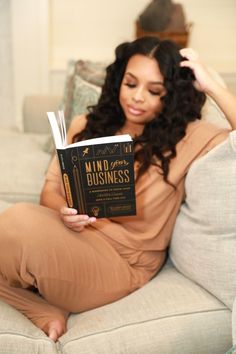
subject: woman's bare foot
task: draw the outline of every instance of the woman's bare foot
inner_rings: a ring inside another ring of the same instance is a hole
[[[59,339],[58,338],[62,336],[66,331],[66,327],[65,323],[59,320],[58,318],[47,323],[43,330],[48,336],[51,339],[55,342]]]

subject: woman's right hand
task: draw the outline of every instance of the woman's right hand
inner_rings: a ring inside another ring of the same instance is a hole
[[[63,206],[60,210],[60,215],[61,219],[65,225],[65,226],[74,231],[79,232],[83,230],[86,226],[90,225],[95,222],[96,222],[96,218],[94,217],[90,217],[87,215],[82,215],[78,214],[77,210],[72,208],[70,208]]]
[[[194,83],[195,88],[200,91],[204,92],[207,94],[211,94],[212,89],[214,91],[215,86],[218,87],[219,85],[216,81],[208,71],[206,67],[201,61],[197,52],[191,48],[182,48],[180,51],[181,56],[185,58],[186,60],[181,61],[180,64],[181,67],[187,67],[191,69],[194,73],[196,80]]]

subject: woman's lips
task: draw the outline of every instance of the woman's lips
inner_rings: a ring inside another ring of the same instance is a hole
[[[128,110],[131,114],[136,115],[142,115],[145,111],[134,107],[132,106],[128,106]]]

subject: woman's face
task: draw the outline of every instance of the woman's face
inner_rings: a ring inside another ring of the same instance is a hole
[[[161,97],[166,93],[164,85],[164,80],[156,60],[143,55],[137,54],[130,58],[127,65],[124,76],[121,83],[119,98],[121,106],[126,117],[126,121],[125,125],[136,127],[136,131],[140,130],[141,131],[146,123],[150,122],[162,109]]]

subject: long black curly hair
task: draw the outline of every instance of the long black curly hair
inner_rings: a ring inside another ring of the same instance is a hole
[[[166,95],[162,97],[163,107],[162,112],[146,125],[141,136],[135,137],[134,144],[140,146],[135,155],[135,160],[139,161],[140,165],[138,177],[142,175],[148,168],[152,164],[157,165],[161,168],[164,180],[168,183],[168,176],[170,160],[176,156],[176,144],[184,137],[188,123],[201,118],[201,109],[206,99],[205,94],[196,90],[193,84],[194,78],[193,72],[187,68],[180,67],[180,63],[183,59],[179,52],[179,48],[176,44],[169,40],[161,40],[155,37],[144,37],[131,42],[125,42],[117,47],[115,53],[115,61],[106,68],[106,77],[98,104],[89,108],[89,112],[87,116],[87,124],[84,130],[80,133],[75,135],[73,141],[75,141],[116,134],[124,124],[126,118],[119,102],[119,93],[121,84],[128,61],[134,55],[139,54],[153,58],[157,61],[160,71],[163,76]]]

